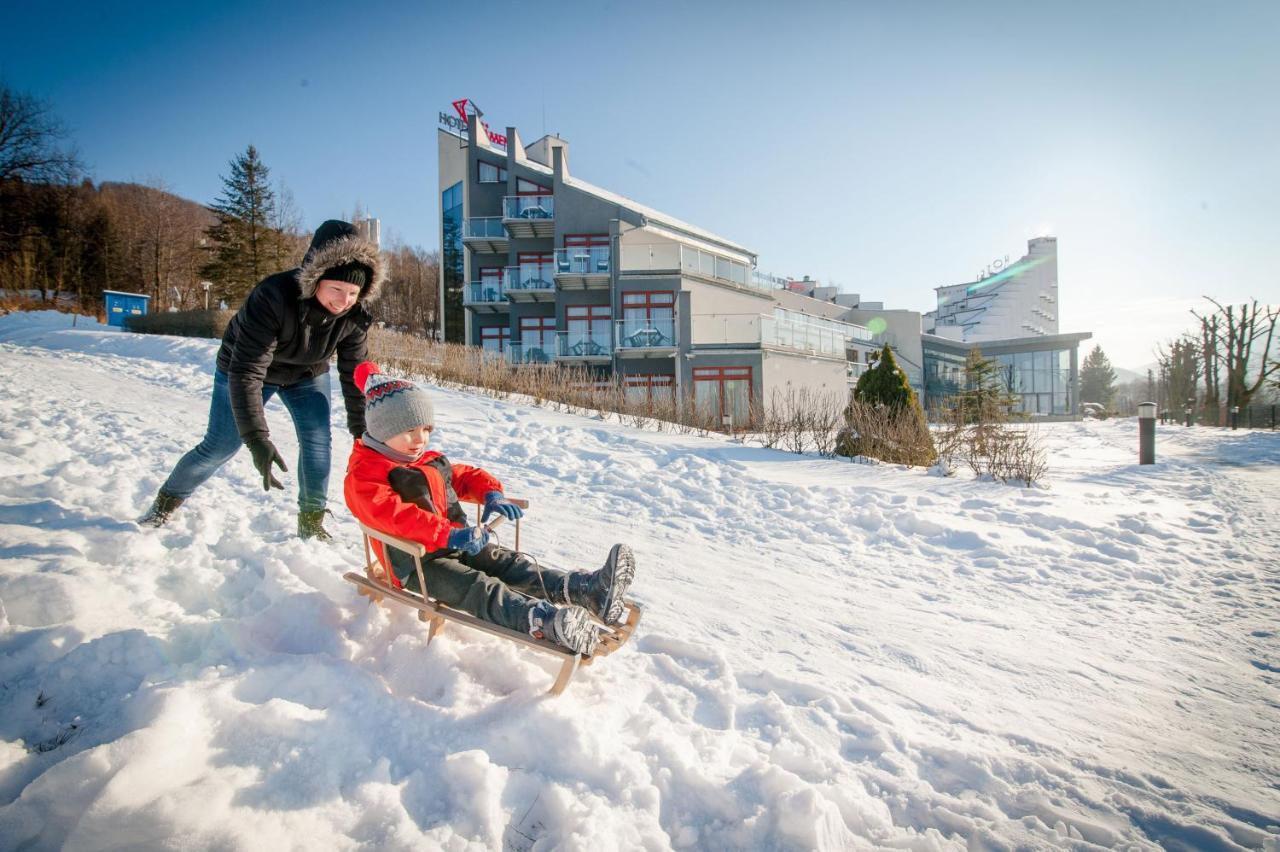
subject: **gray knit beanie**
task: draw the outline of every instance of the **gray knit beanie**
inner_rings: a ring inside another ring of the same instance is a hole
[[[357,366],[354,375],[355,384],[364,392],[366,402],[365,419],[367,433],[380,442],[384,442],[397,435],[419,426],[434,426],[434,409],[432,401],[426,392],[411,382],[381,373],[377,364],[367,361]]]

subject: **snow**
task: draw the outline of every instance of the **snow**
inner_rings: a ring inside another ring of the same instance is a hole
[[[547,698],[554,663],[473,631],[451,626],[431,646],[413,614],[369,605],[340,575],[360,564],[360,535],[339,500],[348,438],[335,405],[334,546],[296,540],[293,489],[266,495],[242,453],[157,532],[133,525],[179,455],[199,438],[206,416],[216,342],[125,334],[49,312],[0,317],[0,848],[803,849],[1276,848],[1280,833],[1280,532],[1280,434],[1159,426],[1156,466],[1138,467],[1134,420],[1042,426],[1052,457],[1046,488],[1026,489],[908,469],[797,456],[712,438],[670,435],[435,387],[438,448],[495,472],[511,493],[532,499],[521,543],[544,563],[593,569],[615,539],[632,543],[640,566],[633,595],[648,608],[638,636],[623,651],[579,672],[563,697]],[[297,450],[284,410],[273,402],[267,413],[286,459]]]

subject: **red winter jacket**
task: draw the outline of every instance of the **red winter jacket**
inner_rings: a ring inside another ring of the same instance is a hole
[[[438,468],[430,463],[443,457],[440,452],[428,451],[417,461],[409,463],[395,461],[368,447],[357,438],[350,457],[344,487],[345,502],[357,519],[377,530],[421,543],[430,552],[446,548],[449,532],[465,524],[451,522],[447,516],[448,506],[444,479]],[[502,491],[501,482],[481,468],[453,463],[451,480],[458,499],[482,502],[487,491]],[[402,498],[392,486],[389,477],[398,467],[419,471],[425,476],[434,512]],[[388,567],[381,542],[373,540],[372,545],[379,559]],[[393,572],[389,572],[393,585],[400,586]]]

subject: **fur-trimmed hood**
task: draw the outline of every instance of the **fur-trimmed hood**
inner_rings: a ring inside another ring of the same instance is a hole
[[[301,265],[296,272],[301,298],[305,299],[313,297],[324,270],[355,261],[369,267],[372,273],[369,282],[362,288],[359,298],[359,304],[368,305],[378,298],[381,287],[387,276],[387,269],[376,244],[361,237],[352,224],[338,220],[328,220],[317,229]]]

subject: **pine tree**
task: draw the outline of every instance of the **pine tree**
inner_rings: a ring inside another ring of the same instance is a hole
[[[954,395],[953,399],[961,414],[962,422],[974,424],[1000,423],[1007,420],[1018,401],[1018,397],[1009,392],[1009,385],[998,361],[984,357],[979,349],[969,350],[965,366],[965,389]]]
[[[1109,407],[1116,393],[1115,383],[1116,375],[1101,347],[1096,345],[1085,359],[1080,370],[1080,397],[1083,402],[1093,402]]]
[[[876,364],[860,376],[853,392],[854,400],[873,405],[883,405],[894,408],[915,404],[916,398],[905,373],[897,365],[890,346],[886,344],[880,353]]]
[[[215,297],[233,305],[239,303],[254,285],[275,269],[270,265],[278,253],[279,234],[271,226],[277,217],[277,201],[269,180],[269,170],[252,144],[230,162],[230,175],[222,178],[224,186],[222,196],[209,207],[219,220],[205,231],[213,257],[201,270],[202,275],[213,281]]]

